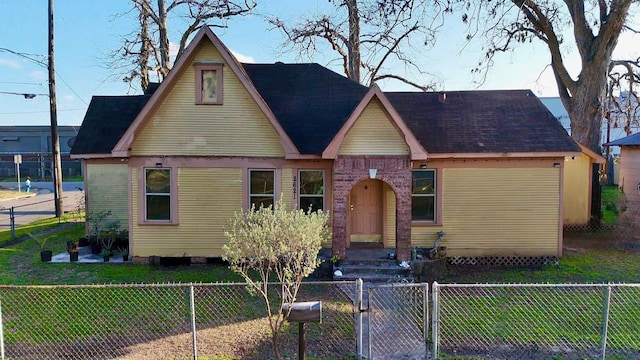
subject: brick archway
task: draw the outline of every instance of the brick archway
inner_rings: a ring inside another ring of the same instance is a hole
[[[409,156],[340,156],[334,161],[333,178],[333,233],[332,252],[342,258],[346,256],[348,211],[348,200],[350,191],[358,182],[370,178],[369,169],[377,169],[376,179],[380,180],[389,185],[396,195],[396,253],[399,260],[410,260],[411,238],[411,163]]]

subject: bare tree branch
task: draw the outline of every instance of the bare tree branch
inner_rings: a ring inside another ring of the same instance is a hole
[[[127,75],[122,79],[130,84],[136,79],[140,78],[142,90],[146,90],[151,80],[149,73],[155,73],[159,81],[163,80],[168,74],[172,66],[171,61],[168,19],[173,14],[190,19],[190,23],[182,33],[179,44],[179,48],[175,60],[185,51],[189,37],[202,26],[226,26],[223,21],[230,17],[247,14],[255,8],[256,4],[254,0],[174,0],[166,7],[166,0],[156,0],[156,6],[152,5],[152,0],[131,0],[133,4],[132,12],[137,14],[140,27],[137,31],[125,36],[121,47],[113,53],[115,59],[111,65],[117,68],[127,69]]]
[[[277,17],[268,18],[269,23],[284,34],[286,39],[282,47],[289,47],[297,49],[298,53],[313,58],[317,51],[321,51],[316,40],[322,39],[327,42],[332,52],[336,53],[341,60],[344,73],[352,80],[371,85],[380,79],[395,79],[423,90],[431,86],[419,85],[398,75],[393,76],[385,75],[379,77],[378,73],[390,68],[394,62],[407,65],[421,74],[420,67],[415,64],[414,59],[420,58],[417,53],[407,56],[402,52],[411,48],[410,38],[414,39],[418,36],[424,36],[423,46],[428,46],[432,44],[435,32],[443,23],[442,15],[445,10],[438,2],[430,2],[426,0],[395,0],[391,1],[371,0],[330,0],[334,5],[338,13],[310,18],[305,18],[296,24],[290,24]],[[359,69],[365,70],[362,76]]]

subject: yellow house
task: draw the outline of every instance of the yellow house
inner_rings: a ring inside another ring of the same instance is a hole
[[[579,143],[582,152],[580,155],[568,156],[565,159],[565,164],[563,190],[563,203],[564,227],[581,226],[588,224],[591,218],[591,203],[592,196],[591,192],[592,184],[592,168],[594,164],[605,164],[605,158]]]
[[[529,90],[465,91],[442,93],[410,92],[382,92],[377,86],[365,87],[316,64],[240,64],[208,27],[200,30],[164,82],[144,96],[93,97],[72,151],[73,157],[85,159],[85,185],[88,213],[108,209],[129,232],[130,252],[137,262],[152,256],[201,258],[220,257],[225,239],[223,230],[235,212],[262,204],[272,204],[281,196],[293,207],[328,210],[332,216],[333,239],[324,245],[343,257],[350,246],[394,248],[400,260],[409,259],[412,247],[431,247],[439,231],[447,232],[444,242],[449,256],[560,256],[562,252],[562,213],[564,158],[581,154],[580,147],[572,140],[536,96]]]

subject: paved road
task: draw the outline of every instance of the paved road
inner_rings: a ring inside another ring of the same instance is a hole
[[[17,227],[42,218],[55,217],[55,207],[53,193],[53,182],[32,182],[32,187],[31,191],[35,195],[30,197],[1,201],[0,204],[0,230],[5,230],[10,228],[10,221],[9,208],[14,207],[15,223]],[[63,184],[62,203],[64,212],[70,212],[83,205],[84,193],[80,190],[84,184],[80,182],[69,182]]]

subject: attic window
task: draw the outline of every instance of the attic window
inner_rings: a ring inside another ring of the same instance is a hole
[[[196,87],[196,104],[223,104],[223,73],[222,75],[223,64],[219,63],[198,63],[195,65]]]

